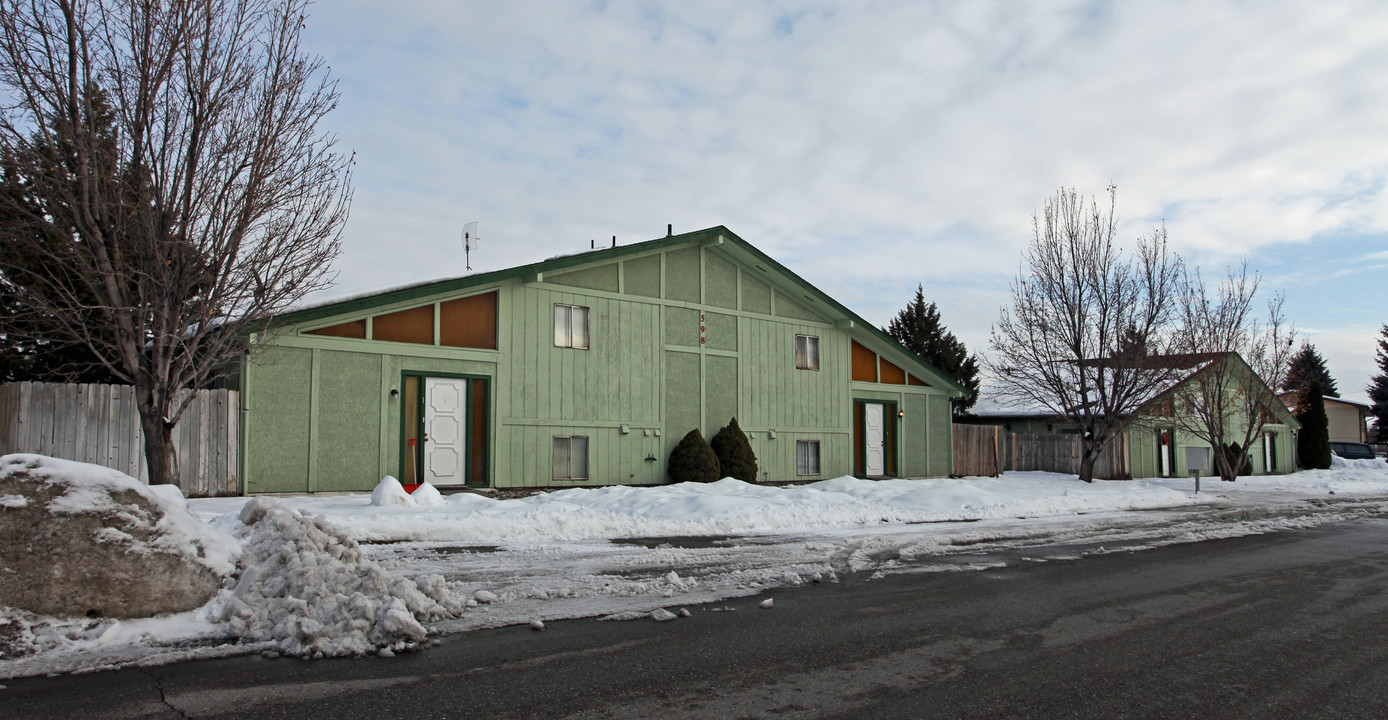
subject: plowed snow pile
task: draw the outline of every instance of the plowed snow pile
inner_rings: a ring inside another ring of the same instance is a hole
[[[461,605],[450,599],[442,576],[434,575],[415,580],[390,574],[364,557],[357,543],[344,530],[266,497],[248,500],[239,514],[244,527],[235,531],[244,541],[242,565],[245,569],[235,588],[221,597],[219,619],[231,633],[245,641],[274,643],[279,653],[317,657],[376,653],[387,655],[417,646],[428,634],[420,622],[452,618],[461,612]]]

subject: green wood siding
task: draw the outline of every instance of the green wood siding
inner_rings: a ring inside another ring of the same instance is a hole
[[[705,336],[707,341],[706,348],[711,350],[734,351],[738,350],[738,321],[737,317],[709,311],[704,313],[706,331]]]
[[[704,302],[711,306],[729,309],[738,309],[738,268],[730,261],[713,251],[707,251],[705,255],[704,271],[706,284]]]
[[[747,272],[742,272],[740,284],[741,292],[741,310],[768,315],[772,312],[771,303],[772,291],[770,287]]]
[[[950,470],[949,389],[850,382],[850,337],[891,353],[872,332],[819,315],[833,302],[793,300],[794,282],[764,269],[778,265],[762,259],[750,266],[720,243],[659,245],[657,251],[585,265],[565,257],[562,271],[542,267],[490,284],[442,285],[442,293],[391,293],[392,302],[350,301],[339,314],[307,310],[304,323],[261,341],[246,372],[246,491],[369,490],[385,474],[401,474],[402,400],[389,394],[407,374],[488,379],[487,482],[498,487],[665,483],[669,449],[689,430],[698,427],[708,438],[734,416],[750,436],[766,480],[795,480],[797,440],[819,441],[821,478],[850,474],[853,461],[852,400],[876,396],[907,411],[897,431],[900,475],[947,475]],[[498,292],[496,351],[309,335],[299,331],[493,290]],[[555,481],[552,476],[551,450],[554,436],[588,437],[588,481]],[[554,304],[588,307],[589,349],[554,347]],[[819,337],[820,370],[795,369],[795,335]]]
[[[321,351],[317,369],[318,404],[317,423],[311,431],[315,432],[313,486],[314,491],[342,491],[359,489],[362,479],[359,475],[365,467],[373,476],[380,465],[380,406],[383,401],[380,389],[382,356],[359,353]]]
[[[849,366],[849,340],[846,334],[824,325],[793,324],[772,319],[747,318],[742,324],[741,356],[745,358],[742,378],[739,421],[744,429],[842,428],[846,430],[850,423],[851,410],[847,389]],[[820,371],[796,370],[794,349],[796,334],[819,336]]]
[[[933,476],[942,476],[950,474],[952,470],[952,418],[949,398],[941,394],[928,395],[927,426],[926,431],[931,439],[936,440],[928,458],[926,474]]]
[[[697,353],[672,351],[666,351],[665,356],[665,371],[666,375],[664,397],[665,405],[664,426],[667,431],[665,445],[660,458],[668,459],[669,452],[684,435],[696,428],[702,430],[702,380],[701,355]]]
[[[262,350],[248,367],[250,397],[243,405],[246,409],[246,489],[248,493],[271,492],[308,492],[312,349],[272,347]]]
[[[706,382],[705,389],[705,402],[706,408],[703,426],[706,439],[711,439],[713,435],[733,418],[739,416],[739,400],[738,396],[739,370],[737,358],[712,355],[704,356]]]
[[[596,267],[576,270],[554,275],[546,275],[545,279],[547,283],[612,292],[619,292],[618,269],[618,263],[610,263]]]
[[[699,348],[700,332],[699,310],[687,308],[670,307],[665,309],[665,344],[691,348]]]
[[[702,274],[701,261],[701,249],[697,247],[671,251],[665,254],[665,286],[667,299],[695,303],[701,302],[701,278]]]
[[[900,420],[899,428],[902,444],[900,456],[902,474],[906,476],[930,475],[929,453],[931,446],[930,438],[927,432],[929,397],[922,395],[905,395],[900,406],[906,416]]]
[[[793,300],[782,293],[776,291],[774,308],[776,316],[806,320],[823,320],[818,315],[806,308],[797,301]]]
[[[859,382],[853,382],[852,387],[852,399],[858,401],[890,403],[906,414],[897,420],[897,439],[898,475],[905,477],[938,476],[948,475],[952,470],[952,419],[948,396],[938,389],[915,386]],[[852,460],[850,456],[848,472],[852,470]],[[941,427],[946,434],[941,435]]]
[[[827,479],[850,474],[852,466],[852,446],[850,433],[846,430],[833,432],[788,432],[778,431],[774,439],[762,432],[752,433],[751,441],[764,480],[806,480]],[[812,476],[796,476],[796,445],[798,440],[811,440],[820,442],[820,474]]]
[[[624,293],[651,298],[659,298],[661,294],[661,255],[657,254],[649,256],[625,261],[623,265]]]

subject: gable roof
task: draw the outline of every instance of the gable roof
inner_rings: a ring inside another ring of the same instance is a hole
[[[1372,409],[1372,405],[1370,404],[1338,397],[1323,395],[1323,400],[1328,404],[1333,403],[1337,403],[1351,406],[1368,411]],[[1294,390],[1277,394],[1290,409],[1295,407],[1299,392]]]
[[[882,349],[887,349],[916,374],[958,398],[970,394],[966,388],[907,349],[894,339],[725,227],[719,226],[642,242],[551,258],[540,262],[454,278],[413,284],[297,309],[277,316],[272,323],[280,326],[310,322],[371,309],[380,305],[402,303],[520,278],[608,262],[632,255],[687,245],[718,247],[727,254],[762,273],[762,278],[782,290],[795,289],[801,295],[790,299],[800,302],[801,298],[809,302],[808,309],[832,322],[835,326]]]
[[[1194,380],[1201,374],[1227,368],[1227,363],[1234,362],[1261,388],[1266,409],[1277,417],[1279,423],[1299,428],[1300,424],[1285,405],[1237,352],[1216,352],[1212,353],[1194,353],[1151,356],[1142,358],[1137,366],[1173,370],[1189,370],[1169,387],[1139,408],[1139,414],[1172,396],[1179,387]]]

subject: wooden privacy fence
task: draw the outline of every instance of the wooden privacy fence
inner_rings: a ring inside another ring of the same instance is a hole
[[[143,437],[133,387],[120,385],[23,382],[0,385],[0,454],[24,452],[107,466],[148,483],[148,470],[144,455]],[[181,491],[189,497],[238,495],[239,398],[235,390],[182,390],[195,396],[174,429],[173,438],[178,460]]]
[[[1077,434],[1010,433],[998,426],[957,424],[953,426],[954,472],[958,475],[995,476],[1003,472],[1037,470],[1079,475],[1082,438]],[[1101,453],[1094,466],[1094,477],[1104,479],[1130,479],[1128,435],[1124,433],[1109,444]]]

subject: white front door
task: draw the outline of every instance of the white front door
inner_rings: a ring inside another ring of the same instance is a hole
[[[1173,432],[1165,428],[1157,429],[1159,460],[1159,476],[1164,477],[1170,477],[1173,473],[1172,463],[1174,456],[1174,448],[1171,446],[1174,440]]]
[[[423,480],[436,485],[460,485],[465,483],[466,453],[466,380],[450,378],[425,378],[424,438],[425,442]]]
[[[871,476],[880,476],[885,475],[884,430],[884,405],[880,404],[869,403],[864,405],[864,434],[866,475]]]

